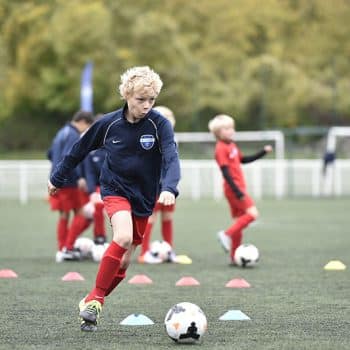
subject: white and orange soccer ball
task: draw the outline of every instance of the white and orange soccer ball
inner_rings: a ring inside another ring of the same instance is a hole
[[[236,250],[234,256],[234,260],[237,265],[243,267],[250,267],[254,266],[258,263],[260,255],[258,249],[255,245],[251,244],[241,244]]]
[[[171,307],[171,308],[167,313],[165,319],[165,325],[166,331],[169,337],[173,340],[178,343],[197,343],[202,341],[203,336],[207,330],[207,320],[205,315],[201,308],[195,304],[188,302],[181,302]]]

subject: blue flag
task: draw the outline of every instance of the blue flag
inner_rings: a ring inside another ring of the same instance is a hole
[[[81,85],[80,100],[81,98],[80,108],[85,111],[92,112],[93,112],[93,87],[92,82],[93,64],[92,62],[88,62],[85,66],[82,73],[81,78]]]

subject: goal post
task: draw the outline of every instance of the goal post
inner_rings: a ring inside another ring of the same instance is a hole
[[[335,163],[336,157],[337,141],[342,138],[346,137],[350,137],[350,127],[342,127],[337,126],[333,127],[330,127],[327,134],[326,143],[326,148],[323,160],[323,191],[325,195],[337,194],[339,195],[336,185],[336,181],[335,181],[337,177]]]

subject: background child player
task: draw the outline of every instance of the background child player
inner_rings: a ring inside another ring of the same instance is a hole
[[[82,210],[85,217],[93,221],[93,236],[95,244],[103,244],[107,242],[104,212],[104,205],[100,193],[100,173],[105,157],[106,153],[104,149],[100,148],[89,153],[81,164],[81,175],[84,180],[85,191],[88,194],[89,202],[85,204]]]
[[[88,227],[90,222],[86,219],[82,213],[82,208],[85,203],[83,193],[78,187],[79,172],[75,169],[68,175],[61,191],[53,195],[49,199],[51,210],[55,211],[59,211],[59,216],[56,229],[56,233],[58,249],[56,256],[56,262],[61,262],[64,260],[80,260],[80,255],[79,251],[75,251],[73,247],[76,237]],[[55,136],[48,152],[48,157],[52,164],[51,169],[51,173],[54,171],[57,165],[69,151],[75,142],[79,139],[81,134],[87,130],[94,121],[94,116],[89,112],[83,111],[79,111],[73,116],[72,120],[60,129]],[[74,216],[69,226],[69,217],[73,210]]]
[[[135,67],[128,70],[122,75],[119,90],[122,97],[126,102],[123,108],[109,113],[95,122],[75,145],[52,174],[48,183],[49,194],[54,194],[64,183],[66,177],[75,166],[92,150],[103,147],[106,151],[106,156],[101,171],[100,181],[102,198],[111,223],[113,234],[113,239],[102,258],[96,278],[95,286],[79,304],[82,331],[93,331],[97,329],[97,322],[106,296],[110,294],[126,276],[126,270],[129,265],[131,256],[137,245],[141,243],[148,219],[152,213],[157,197],[159,203],[166,205],[173,205],[178,192],[177,187],[180,177],[180,168],[177,147],[175,142],[173,129],[169,121],[158,113],[152,110],[155,101],[162,88],[162,82],[158,74],[148,67]]]
[[[252,156],[244,156],[233,140],[235,131],[235,123],[233,118],[227,115],[221,114],[214,117],[208,124],[209,130],[213,133],[217,140],[215,151],[215,158],[217,163],[221,170],[224,180],[223,187],[225,196],[229,204],[232,218],[236,220],[227,230],[218,232],[218,238],[225,251],[230,252],[231,263],[234,264],[234,255],[235,251],[242,241],[242,232],[251,222],[257,219],[258,215],[258,211],[253,201],[247,192],[246,185],[242,168],[240,163],[247,163],[252,162],[264,156],[273,150],[270,145],[265,145],[263,150]]]
[[[167,242],[173,249],[173,220],[175,208],[175,204],[167,206],[157,202],[155,206],[152,214],[149,218],[143,238],[140,254],[138,258],[138,263],[147,263],[151,264],[164,262],[158,257],[154,257],[149,250],[150,248],[150,241],[153,227],[156,222],[157,218],[157,214],[160,213],[161,221],[161,232],[163,240]],[[165,117],[169,120],[173,128],[174,128],[176,122],[175,117],[173,113],[168,107],[162,106],[156,106],[154,109]],[[174,250],[172,251],[169,257],[168,262],[174,262],[175,256]]]

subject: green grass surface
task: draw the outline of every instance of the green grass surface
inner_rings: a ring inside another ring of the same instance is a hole
[[[166,335],[163,322],[166,313],[173,304],[183,301],[194,302],[203,308],[208,320],[208,331],[202,345],[191,346],[200,349],[350,349],[350,282],[349,267],[344,271],[324,271],[323,266],[331,260],[339,260],[350,266],[349,199],[261,201],[257,203],[261,216],[258,222],[245,231],[244,241],[254,243],[260,250],[261,260],[257,268],[243,269],[228,266],[228,256],[224,254],[216,240],[215,232],[229,225],[228,209],[224,201],[191,202],[180,199],[177,206],[175,227],[176,231],[175,242],[177,253],[189,255],[193,260],[193,265],[140,265],[134,262],[128,271],[128,277],[106,301],[98,332],[85,334],[80,331],[77,313],[77,303],[92,288],[98,265],[92,262],[67,262],[59,264],[54,263],[56,213],[50,212],[45,202],[31,202],[24,207],[13,201],[0,201],[1,216],[0,225],[0,269],[13,269],[18,275],[18,279],[0,279],[1,310],[0,315],[0,349],[176,349],[190,347],[175,344]],[[156,323],[152,326],[135,327],[119,326],[120,322],[131,313],[144,313]],[[250,317],[251,321],[219,321],[220,316],[230,309],[240,310]],[[246,289],[233,289],[224,287],[228,281],[240,277],[246,279],[253,287]],[[153,280],[153,284],[144,286],[125,283],[136,274],[146,274]],[[175,282],[184,276],[193,276],[202,284],[196,287],[175,287]],[[62,282],[61,277],[69,271],[80,272],[86,281],[74,282]],[[159,223],[152,238],[159,239]]]

